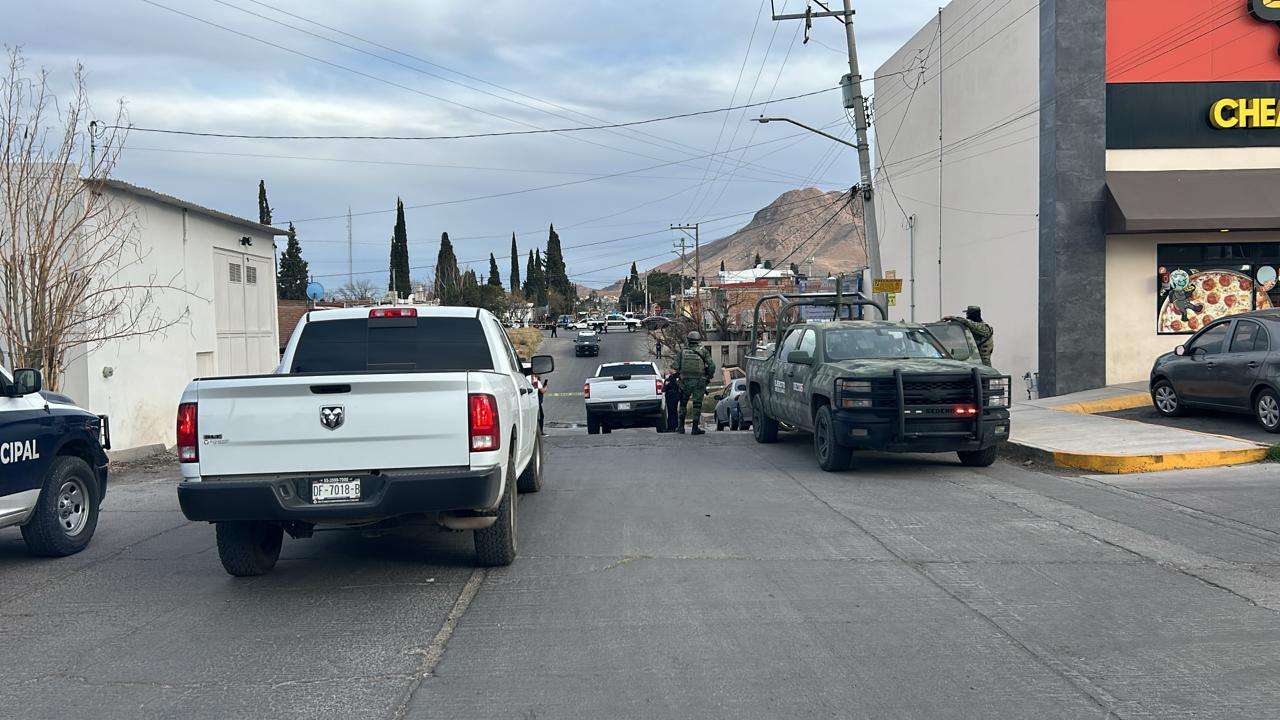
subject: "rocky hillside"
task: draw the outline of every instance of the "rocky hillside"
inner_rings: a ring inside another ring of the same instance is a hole
[[[780,267],[795,263],[804,271],[809,271],[808,260],[812,255],[814,274],[828,274],[838,270],[848,271],[865,265],[866,252],[859,204],[841,208],[839,215],[827,222],[845,199],[839,191],[826,192],[810,187],[786,192],[755,214],[749,222],[730,235],[710,240],[704,235],[701,250],[702,275],[713,279],[723,260],[726,270],[739,270],[751,267],[756,254]],[[679,271],[679,259],[658,266],[654,269],[670,272]],[[618,292],[622,286],[620,280],[605,288],[605,292]],[[687,273],[692,273],[692,252],[689,253]],[[803,248],[790,252],[802,243]]]

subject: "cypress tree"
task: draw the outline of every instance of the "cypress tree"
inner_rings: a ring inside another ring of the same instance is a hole
[[[307,300],[306,289],[309,279],[308,263],[303,259],[301,249],[292,223],[289,224],[287,246],[280,260],[277,282],[278,298],[288,300]]]
[[[549,234],[545,256],[545,284],[548,289],[555,289],[564,297],[571,300],[576,300],[576,288],[567,276],[567,270],[559,237],[552,224],[549,229]]]
[[[460,299],[460,290],[462,283],[462,276],[459,270],[457,259],[446,231],[442,235],[435,269],[434,292],[438,301],[445,305],[456,304]]]
[[[760,254],[756,251],[754,258],[753,267],[759,267],[762,262]]]
[[[531,291],[535,288],[533,287],[534,275],[534,252],[532,248],[528,252],[523,287],[525,295],[527,299],[531,297]]]
[[[720,262],[720,266],[719,269],[721,273],[727,272],[726,271],[725,262],[723,258]]]
[[[272,222],[272,212],[267,199],[264,180],[260,179],[258,191],[259,222],[264,225],[270,225]]]
[[[390,274],[388,289],[396,292],[399,298],[404,299],[410,296],[411,292],[407,235],[402,201],[397,197],[397,207],[396,220],[392,236],[389,266]]]
[[[489,285],[498,287],[502,287],[502,282],[494,254],[491,251],[489,261],[489,273],[487,283]]]
[[[510,282],[510,290],[514,292],[521,289],[521,285],[519,261],[519,257],[515,234],[513,231],[510,254],[511,267]]]

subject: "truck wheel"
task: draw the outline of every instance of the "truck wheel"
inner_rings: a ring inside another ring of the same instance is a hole
[[[958,451],[957,454],[962,465],[970,467],[987,467],[992,465],[995,461],[997,454],[997,447],[993,445],[985,449],[974,451]]]
[[[850,467],[852,458],[852,450],[848,447],[841,445],[837,442],[834,419],[830,407],[823,404],[818,410],[814,422],[814,442],[815,454],[821,469],[830,472],[836,472],[846,470]]]
[[[508,474],[503,496],[498,508],[496,522],[489,527],[474,531],[474,543],[478,563],[483,566],[507,566],[513,562],[517,553],[517,496],[513,465],[509,465]]]
[[[717,418],[716,423],[716,431],[725,431],[726,424],[722,422]]]
[[[666,420],[665,416],[660,416],[656,418],[655,417],[654,426],[657,433],[665,433],[667,428],[666,427]]]
[[[602,422],[601,425],[601,432],[604,434],[611,434],[612,430],[612,427]]]
[[[261,576],[271,570],[276,564],[282,547],[283,529],[280,525],[262,522],[218,522],[215,529],[219,557],[226,572],[232,576],[241,577]]]
[[[587,422],[588,434],[595,435],[600,433],[600,424],[599,420],[588,413]]]
[[[71,456],[60,456],[55,459],[46,477],[31,518],[20,529],[29,552],[35,555],[51,557],[64,557],[80,552],[88,545],[95,531],[99,513],[98,483],[92,470],[84,460]]]
[[[765,414],[760,396],[756,395],[751,399],[753,416],[753,436],[758,443],[775,443],[778,439],[778,425],[776,421]]]
[[[532,456],[524,471],[518,479],[517,488],[520,493],[536,493],[542,488],[543,482],[542,474],[543,452],[541,437],[539,435],[535,441],[535,445]]]

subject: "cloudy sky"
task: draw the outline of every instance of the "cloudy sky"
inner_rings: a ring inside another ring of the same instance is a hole
[[[768,0],[637,3],[633,0],[324,2],[233,0],[47,0],[7,7],[3,43],[20,45],[31,65],[51,70],[55,87],[65,86],[75,61],[85,64],[96,113],[104,115],[122,98],[134,126],[203,132],[270,135],[440,135],[568,127],[634,120],[725,107],[832,88],[846,70],[841,26],[834,19],[816,19],[812,42],[802,45],[799,22],[771,22]],[[405,201],[414,277],[429,277],[442,232],[449,232],[460,259],[484,270],[489,252],[506,257],[513,230],[522,253],[545,242],[548,223],[556,224],[574,280],[598,287],[616,279],[633,259],[646,268],[671,258],[671,223],[704,221],[704,240],[728,234],[784,190],[809,185],[830,189],[847,187],[857,179],[854,152],[786,125],[748,123],[760,108],[614,130],[438,141],[230,139],[132,132],[117,177],[229,212],[256,218],[256,182],[265,179],[277,226],[294,222],[313,274],[329,288],[347,282],[347,208],[353,212],[354,273],[384,283],[396,196]],[[857,29],[865,77],[936,13],[937,0],[871,0],[857,3]],[[766,109],[851,136],[836,91],[772,105]],[[803,0],[785,0],[789,11],[803,10]]]

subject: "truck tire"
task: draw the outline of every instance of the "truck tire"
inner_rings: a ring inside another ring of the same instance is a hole
[[[532,456],[524,471],[519,477],[517,485],[518,491],[522,493],[534,493],[539,491],[543,484],[542,472],[543,458],[543,452],[541,436],[538,436],[535,441],[535,445]]]
[[[46,477],[31,518],[20,529],[29,552],[35,555],[50,557],[64,557],[80,552],[88,545],[95,531],[100,509],[99,485],[91,468],[84,460],[73,456],[60,456],[55,458]]]
[[[657,433],[665,433],[667,428],[666,427],[666,418],[664,414],[655,418],[654,422],[654,426]]]
[[[599,434],[601,428],[599,420],[590,414],[587,415],[587,424],[588,434],[593,435]]]
[[[512,462],[509,466],[503,497],[498,507],[496,523],[487,528],[474,530],[474,542],[478,564],[491,567],[511,565],[517,554],[517,502],[516,481]]]
[[[833,415],[829,405],[823,405],[818,408],[814,421],[814,443],[815,455],[822,470],[830,472],[837,472],[846,470],[850,467],[852,459],[852,449],[839,443],[837,437]]]
[[[753,435],[756,441],[763,444],[774,443],[778,441],[778,426],[777,421],[765,414],[759,395],[753,395],[751,400],[753,416]]]
[[[260,576],[270,571],[276,564],[282,547],[283,527],[269,522],[215,522],[215,531],[219,557],[226,572],[232,576],[241,577]]]
[[[992,465],[995,461],[997,454],[997,448],[994,444],[987,448],[975,451],[958,451],[957,454],[962,465],[970,467],[987,467]]]

